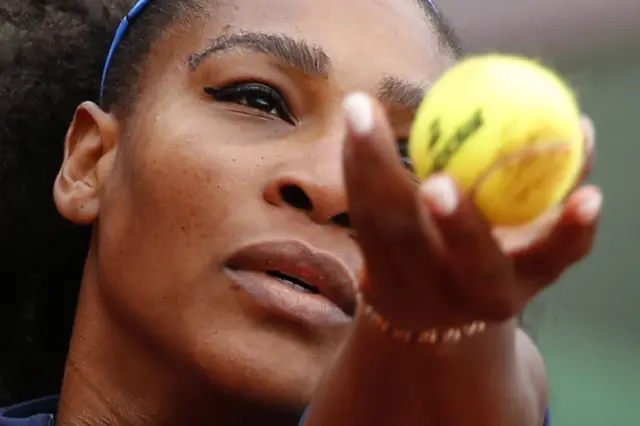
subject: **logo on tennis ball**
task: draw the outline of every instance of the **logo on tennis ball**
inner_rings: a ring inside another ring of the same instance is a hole
[[[458,128],[452,137],[448,139],[444,145],[442,150],[438,152],[434,160],[433,171],[440,172],[444,170],[451,159],[462,147],[484,124],[484,119],[482,110],[478,109],[471,118]],[[431,137],[428,146],[428,151],[432,151],[438,143],[441,137],[440,120],[436,118],[431,126]]]

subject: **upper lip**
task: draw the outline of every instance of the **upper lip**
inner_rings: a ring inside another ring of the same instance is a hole
[[[317,288],[321,294],[335,304],[348,315],[352,316],[355,310],[356,300],[355,278],[344,263],[334,256],[300,241],[267,241],[247,246],[235,253],[226,264],[228,268],[266,272],[274,271],[303,281]]]

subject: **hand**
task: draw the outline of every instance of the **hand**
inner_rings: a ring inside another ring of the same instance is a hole
[[[363,282],[365,299],[397,327],[418,330],[434,327],[458,326],[476,320],[502,322],[517,316],[537,293],[556,281],[566,268],[588,255],[593,242],[603,198],[598,188],[591,185],[578,188],[567,198],[566,202],[530,225],[516,229],[493,229],[476,209],[470,198],[462,193],[449,176],[437,174],[418,186],[398,157],[393,134],[382,108],[368,96],[356,94],[345,101],[348,132],[344,155],[344,168],[350,210],[358,241],[365,257],[367,268]],[[590,167],[594,143],[592,127],[585,119],[584,132]]]

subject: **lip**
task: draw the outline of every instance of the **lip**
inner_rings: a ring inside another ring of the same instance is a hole
[[[279,314],[298,319],[313,325],[336,325],[351,322],[356,303],[355,279],[345,264],[336,257],[300,241],[267,241],[246,246],[230,257],[226,264],[225,272],[237,285],[255,298],[264,306],[275,311]],[[275,271],[301,280],[317,288],[320,293],[311,293],[297,290],[266,272]]]

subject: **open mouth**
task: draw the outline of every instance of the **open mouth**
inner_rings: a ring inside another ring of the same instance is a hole
[[[356,307],[355,287],[355,278],[346,265],[333,255],[319,250],[301,241],[276,240],[258,243],[244,247],[227,260],[225,265],[239,283],[251,292],[260,292],[259,298],[273,297],[272,303],[283,305],[283,309],[299,313],[305,309],[315,313],[309,316],[331,317],[341,322],[347,316],[352,316]],[[336,314],[335,308],[341,315]]]
[[[268,270],[264,272],[270,276],[276,279],[282,283],[294,289],[305,293],[316,294],[320,294],[320,290],[315,286],[297,277],[289,275],[279,271],[272,270]]]

